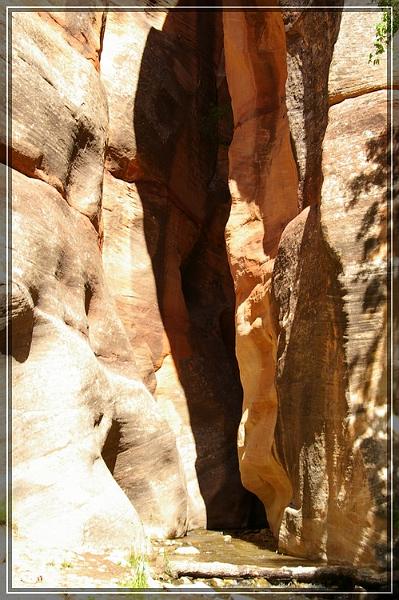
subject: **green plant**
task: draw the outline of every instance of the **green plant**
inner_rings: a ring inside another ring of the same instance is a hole
[[[70,568],[72,568],[73,564],[67,561],[63,561],[61,564],[61,568],[65,569]]]
[[[146,561],[144,555],[131,552],[129,556],[127,561],[129,565],[132,570],[131,576],[127,579],[123,581],[119,582],[119,586],[125,588],[140,589],[144,589],[148,588],[147,568]]]
[[[383,9],[382,19],[376,26],[374,45],[375,50],[369,54],[369,63],[375,64],[379,64],[379,58],[384,52],[390,43],[392,38],[399,29],[399,0],[378,0],[378,6]]]

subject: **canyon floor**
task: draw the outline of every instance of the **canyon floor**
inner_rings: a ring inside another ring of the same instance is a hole
[[[366,592],[382,590],[382,575],[365,570],[364,586],[350,576],[344,577],[338,571],[323,578],[316,574],[313,581],[301,582],[301,575],[311,568],[322,570],[326,565],[277,553],[275,542],[269,530],[213,531],[203,529],[193,531],[183,538],[152,542],[152,549],[146,559],[133,555],[127,556],[117,552],[110,554],[78,553],[57,549],[44,551],[31,546],[27,540],[19,539],[13,544],[13,588],[24,590],[38,588],[54,592],[62,598],[75,599],[74,591],[81,589],[88,591],[85,600],[92,600],[97,590],[110,590],[110,595],[105,598],[124,597],[119,594],[124,588],[129,597],[145,590],[155,593],[171,594],[178,593],[180,598],[195,591],[197,599],[203,597],[197,593],[204,592],[204,598],[217,591],[220,598],[235,600],[250,598],[246,594],[256,591],[293,593],[297,598],[299,589],[310,594],[336,591],[341,597],[344,592],[362,594]],[[256,569],[270,569],[272,577],[256,576]],[[112,593],[118,590],[118,597]],[[219,576],[212,576],[214,571]]]

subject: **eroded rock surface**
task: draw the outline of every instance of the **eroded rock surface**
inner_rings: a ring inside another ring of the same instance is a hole
[[[386,396],[385,383],[386,263],[386,95],[381,66],[366,68],[360,46],[374,26],[375,14],[338,12],[306,10],[299,4],[297,10],[199,11],[120,11],[15,13],[13,19],[13,121],[11,146],[13,230],[13,276],[10,299],[13,394],[13,532],[32,544],[97,552],[111,548],[145,551],[144,533],[157,537],[180,536],[193,527],[239,528],[261,520],[254,493],[265,506],[269,523],[281,550],[303,557],[361,564],[383,562],[385,554],[386,480]],[[347,70],[346,52],[351,54],[353,69]]]
[[[247,525],[257,501],[240,483],[236,445],[242,395],[234,351],[234,295],[224,242],[224,229],[228,214],[227,155],[230,101],[223,71],[221,18],[210,13],[126,12],[90,13],[21,13],[14,16],[12,165],[13,169],[13,249],[12,328],[15,491],[15,532],[53,546],[101,548],[105,546],[138,547],[143,544],[143,532],[158,537],[182,535],[188,527],[212,525],[236,527]],[[47,523],[53,533],[47,540],[43,533]],[[225,105],[219,115],[218,96]],[[57,431],[65,432],[60,443]]]
[[[279,312],[280,331],[276,376],[279,396],[278,447],[293,486],[293,498],[285,513],[279,535],[280,550],[305,556],[352,563],[386,563],[387,488],[386,483],[387,453],[386,322],[386,250],[387,128],[386,91],[378,91],[342,101],[331,108],[323,151],[323,183],[320,206],[301,213],[284,231],[275,266],[273,285]],[[294,423],[306,423],[306,427],[295,428]],[[349,93],[344,79],[342,94]],[[342,51],[339,44],[337,64]],[[342,148],[347,148],[349,153],[342,154]],[[342,36],[349,35],[344,27]]]
[[[277,342],[275,326],[270,301],[270,286],[274,260],[281,233],[285,226],[297,213],[297,170],[291,150],[287,111],[285,103],[286,63],[285,33],[281,13],[257,11],[240,12],[226,11],[223,16],[224,22],[226,73],[232,100],[235,129],[229,152],[229,179],[232,202],[231,212],[226,228],[226,239],[230,265],[236,291],[236,350],[244,393],[243,412],[238,437],[241,476],[243,483],[263,501],[271,529],[277,536],[283,511],[291,496],[291,485],[276,455],[274,444],[274,430],[277,413],[277,395],[274,383],[275,355]]]
[[[138,375],[131,346],[105,281],[100,248],[103,165],[108,128],[107,99],[95,65],[59,35],[57,27],[37,14],[24,13],[14,16],[13,121],[13,284],[11,297],[13,376],[13,525],[16,532],[51,546],[140,548],[144,542],[142,523],[131,500],[137,504],[149,530],[166,535],[183,533],[186,526],[186,492],[173,433]],[[119,471],[136,473],[135,486],[127,476],[119,487],[109,470],[116,463]],[[144,486],[140,473],[146,473]]]
[[[342,102],[329,110],[329,98],[337,98],[339,77],[343,79],[340,98],[353,95],[343,63],[343,50],[350,32],[347,19],[339,38],[329,90],[329,69],[340,24],[340,12],[306,11],[300,8],[284,15],[288,54],[287,104],[296,165],[286,138],[284,93],[286,62],[281,16],[276,13],[224,13],[226,68],[236,126],[229,154],[232,208],[225,234],[236,293],[236,349],[244,392],[243,414],[238,441],[242,480],[265,504],[268,520],[283,552],[324,560],[384,564],[386,556],[386,434],[385,309],[386,239],[385,235],[386,185],[386,98],[383,91]],[[363,57],[359,50],[353,58],[354,71],[362,69]],[[379,70],[371,67],[377,89],[380,85]],[[370,15],[365,13],[365,37],[369,29]],[[359,90],[369,91],[368,84],[359,83]],[[329,123],[322,156],[322,146],[328,119]],[[279,399],[276,439],[274,430]],[[295,216],[306,204],[310,207]]]
[[[298,202],[301,209],[305,207],[319,202],[322,179],[321,167],[322,159],[322,144],[327,124],[329,103],[328,94],[328,86],[331,60],[341,21],[341,10],[318,11],[314,2],[306,3],[307,8],[303,10],[301,1],[296,10],[283,10],[286,33],[288,74],[286,88],[288,115],[293,148],[298,170]],[[349,64],[346,55],[339,63]],[[343,3],[339,1],[331,4],[338,6]],[[342,48],[346,47],[345,41]]]
[[[223,146],[218,150],[218,121],[229,108],[229,97],[219,109],[216,70],[220,60],[222,35],[220,14],[203,12],[110,13],[107,18],[101,62],[101,74],[110,102],[110,132],[106,163],[109,172],[104,179],[104,262],[118,310],[132,343],[139,369],[174,431],[188,488],[188,526],[244,525],[249,518],[252,500],[240,483],[236,451],[236,435],[241,409],[241,391],[234,353],[233,291],[224,244],[224,228],[230,206]],[[224,77],[222,72],[219,85],[222,94]]]

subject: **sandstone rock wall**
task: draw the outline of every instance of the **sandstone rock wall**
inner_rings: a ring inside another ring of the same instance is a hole
[[[174,13],[166,11],[15,13],[13,24],[13,112],[11,157],[13,172],[13,253],[12,324],[14,528],[18,535],[59,546],[130,547],[143,545],[143,530],[154,536],[178,536],[194,526],[237,527],[248,524],[258,501],[241,485],[236,448],[236,432],[240,418],[242,394],[234,351],[234,292],[223,238],[230,202],[227,183],[227,147],[230,140],[230,102],[223,69],[221,17],[213,13]],[[52,536],[43,536],[47,526]]]
[[[269,522],[283,552],[314,558],[355,563],[384,563],[386,556],[386,469],[387,461],[386,406],[386,236],[386,92],[368,92],[386,87],[384,65],[370,65],[370,72],[361,76],[373,44],[372,30],[381,15],[374,13],[344,13],[342,24],[340,11],[305,10],[299,5],[297,10],[284,10],[285,36],[281,14],[270,12],[224,13],[226,68],[236,127],[229,153],[232,208],[225,232],[236,293],[236,349],[244,393],[243,413],[238,441],[242,482],[264,501]],[[342,102],[329,110],[329,105],[360,94],[359,98]],[[356,50],[348,63],[348,53],[356,44]]]
[[[221,19],[217,12],[173,12],[111,13],[107,16],[101,60],[101,78],[106,88],[110,107],[110,130],[106,162],[107,174],[104,180],[104,265],[121,318],[130,337],[140,372],[175,433],[188,488],[188,526],[242,526],[248,521],[253,500],[241,485],[236,454],[236,435],[241,409],[241,390],[232,342],[234,327],[233,315],[234,297],[224,244],[224,229],[229,207],[225,152],[218,126],[229,109],[229,98],[223,100],[223,70],[217,79],[217,70],[221,60],[222,38]],[[118,460],[115,466],[115,478],[125,480],[125,474],[118,475]]]
[[[283,510],[291,498],[291,485],[280,463],[274,447],[274,430],[277,413],[277,397],[274,379],[277,336],[270,300],[270,287],[273,264],[282,230],[298,212],[297,191],[297,172],[291,148],[285,96],[286,68],[286,51],[284,26],[281,12],[251,11],[240,12],[225,10],[223,17],[227,81],[231,95],[235,129],[229,152],[229,178],[232,206],[226,229],[226,241],[236,294],[236,350],[244,393],[243,414],[238,435],[238,444],[242,482],[263,501],[271,529],[277,536]]]
[[[13,21],[13,102],[11,147],[13,231],[13,271],[10,320],[13,399],[13,532],[41,544],[78,548],[145,548],[144,534],[175,537],[194,527],[241,527],[253,523],[261,500],[281,550],[302,556],[361,564],[384,560],[386,501],[386,396],[385,383],[386,287],[386,92],[382,66],[365,66],[362,46],[368,58],[374,14],[329,12],[305,10],[299,5],[297,10],[154,11],[119,11],[14,13]],[[347,48],[353,55],[351,71],[347,66]]]
[[[285,513],[279,535],[280,547],[283,551],[357,564],[378,562],[384,566],[386,560],[387,496],[386,280],[387,268],[386,216],[387,164],[387,97],[385,91],[371,92],[387,86],[385,56],[379,66],[367,65],[368,55],[372,48],[372,28],[381,16],[375,13],[345,12],[343,18],[329,74],[329,103],[338,103],[327,112],[329,121],[323,145],[323,182],[319,206],[303,212],[284,232],[276,261],[273,283],[281,330],[279,338],[276,378],[280,406],[277,432],[278,447],[293,486],[293,498]]]
[[[157,525],[163,534],[182,533],[186,526],[186,492],[173,433],[138,375],[131,346],[106,283],[101,255],[103,166],[108,132],[107,96],[98,71],[102,15],[83,20],[81,30],[88,41],[88,48],[76,44],[68,26],[74,15],[57,15],[57,24],[43,14],[15,13],[13,20],[13,119],[12,124],[13,208],[13,282],[11,304],[13,403],[13,524],[15,531],[54,546],[139,547],[144,542],[141,521],[130,499],[134,498],[143,518],[141,498],[145,498],[146,524],[151,532]],[[115,461],[115,452],[121,455],[122,468],[136,473],[134,491],[130,479],[120,488],[106,466]],[[140,473],[153,474],[156,464],[156,483],[146,478],[147,487],[142,486]],[[115,431],[119,442],[116,450],[112,444]],[[165,505],[162,496],[171,500]]]

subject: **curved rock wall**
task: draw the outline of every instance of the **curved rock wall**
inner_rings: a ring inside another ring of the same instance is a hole
[[[369,56],[371,16],[345,12],[340,28],[340,11],[319,13],[299,7],[295,10],[178,11],[15,13],[13,19],[12,208],[13,212],[11,322],[13,473],[13,533],[53,546],[144,548],[144,534],[179,537],[190,527],[240,527],[260,521],[256,495],[266,507],[268,522],[284,553],[358,564],[384,561],[386,501],[385,279],[386,251],[385,185],[386,83],[378,64],[364,77],[362,45]],[[345,68],[346,50],[356,36],[352,72]]]
[[[280,546],[283,551],[355,564],[385,563],[387,554],[387,470],[386,275],[386,193],[388,182],[387,154],[387,97],[385,91],[371,92],[374,88],[388,86],[382,79],[383,68],[369,65],[370,73],[360,77],[372,49],[371,22],[378,23],[379,14],[347,12],[343,16],[329,76],[329,102],[336,103],[328,112],[329,121],[323,145],[323,182],[320,207],[298,217],[284,232],[275,268],[274,285],[281,329],[278,351],[277,385],[279,393],[280,409],[277,431],[278,445],[294,489],[293,500],[285,513],[280,533]],[[352,54],[351,71],[347,69],[347,53],[353,43],[356,34],[357,53]],[[354,74],[359,73],[355,98],[351,99]],[[294,425],[306,421],[306,427]]]
[[[386,241],[385,223],[387,175],[386,160],[386,92],[369,92],[387,85],[381,79],[384,68],[370,64],[370,74],[359,76],[372,48],[371,27],[377,24],[380,14],[345,13],[340,31],[341,12],[305,10],[299,6],[296,11],[272,12],[224,12],[226,68],[236,127],[229,153],[232,208],[225,232],[236,293],[236,350],[244,393],[243,413],[238,440],[241,474],[244,485],[262,499],[272,529],[283,552],[318,559],[367,564],[386,563],[386,467],[387,463],[385,339],[386,333],[385,307]],[[353,31],[357,48],[348,71],[348,51],[353,46]],[[330,104],[360,93],[360,97],[329,108]]]
[[[223,13],[226,71],[234,117],[234,133],[229,152],[229,182],[232,199],[232,206],[226,229],[226,240],[230,265],[236,291],[236,350],[244,393],[243,414],[238,435],[238,445],[241,475],[244,485],[258,496],[265,505],[269,524],[277,536],[283,511],[291,496],[291,485],[279,461],[274,445],[274,431],[277,414],[277,396],[274,380],[277,336],[270,296],[271,275],[281,233],[286,225],[298,213],[297,186],[297,172],[291,148],[285,96],[286,70],[286,51],[284,26],[281,12],[251,11],[240,12],[227,10]]]
[[[227,149],[230,134],[230,102],[223,72],[221,19],[210,13],[126,12],[88,13],[15,13],[13,20],[13,118],[11,155],[13,172],[13,254],[12,323],[14,531],[51,546],[138,547],[144,543],[142,523],[147,535],[178,536],[194,526],[238,527],[247,525],[258,501],[241,485],[235,441],[243,398],[234,351],[234,293],[223,239],[230,201],[227,183]]]
[[[108,13],[101,59],[101,78],[106,88],[110,109],[110,132],[105,162],[107,171],[104,181],[104,235],[103,256],[105,269],[119,313],[132,344],[139,370],[174,431],[188,489],[188,526],[244,526],[248,521],[254,499],[241,486],[236,451],[236,432],[240,416],[242,393],[231,339],[234,335],[234,295],[224,244],[224,228],[229,208],[226,166],[226,142],[218,128],[225,122],[228,130],[229,97],[223,99],[223,70],[216,74],[221,61],[222,33],[220,14],[212,12]],[[114,476],[123,483],[126,479],[125,472],[120,473],[117,460]]]

